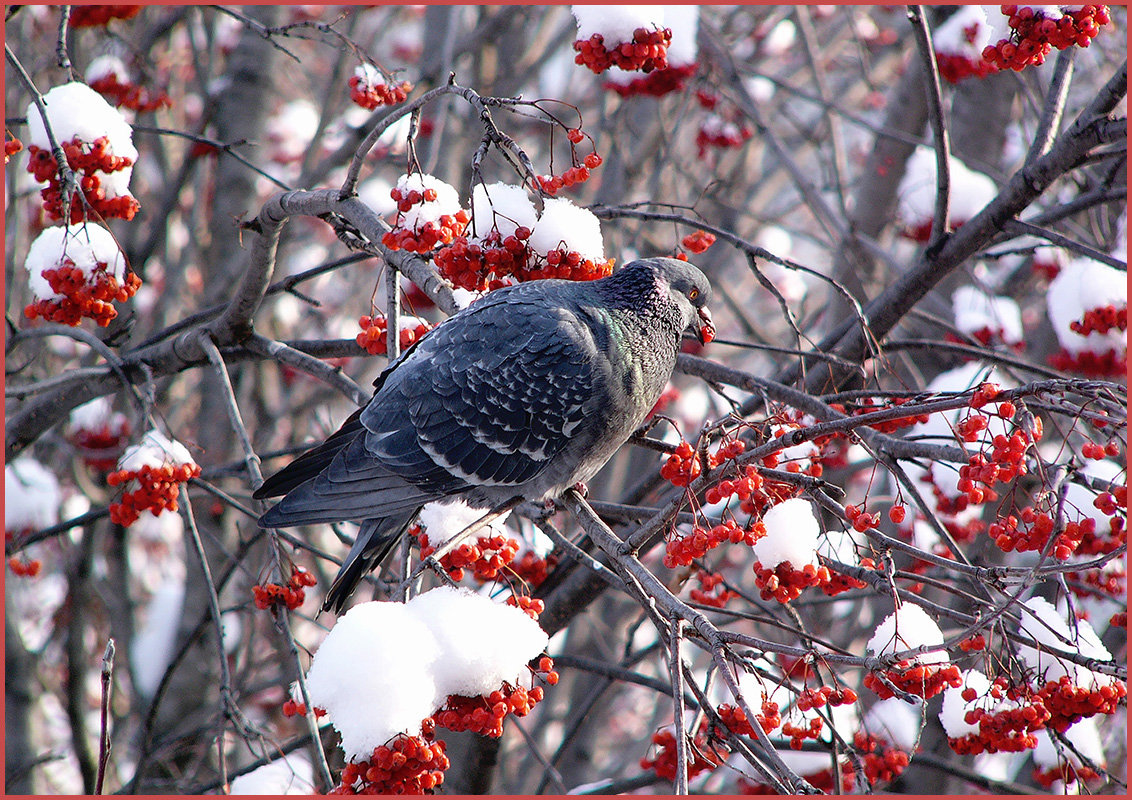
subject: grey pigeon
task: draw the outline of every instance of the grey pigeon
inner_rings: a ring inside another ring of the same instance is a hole
[[[258,521],[265,528],[351,520],[362,522],[354,544],[328,592],[323,608],[339,612],[360,580],[382,562],[425,503],[462,497],[471,507],[493,508],[514,499],[545,501],[593,477],[652,410],[673,370],[684,330],[693,329],[705,343],[715,335],[707,305],[713,292],[703,272],[686,262],[669,257],[636,260],[607,278],[586,283],[546,279],[498,289],[443,322],[406,351],[376,379],[374,397],[322,444],[307,452],[265,482],[254,497],[285,496]]]

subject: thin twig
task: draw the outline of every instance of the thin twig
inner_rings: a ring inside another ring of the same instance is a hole
[[[99,755],[94,790],[94,794],[98,795],[102,794],[106,772],[111,752],[110,721],[110,706],[112,687],[113,665],[115,650],[114,638],[110,638],[107,642],[102,661],[101,678],[100,722]]]
[[[908,7],[908,17],[911,24],[922,66],[927,77],[926,88],[928,95],[928,116],[933,134],[937,173],[936,179],[937,187],[934,215],[928,248],[931,252],[940,245],[950,228],[949,210],[951,186],[950,175],[950,147],[948,130],[945,122],[939,73],[930,32],[921,6],[912,5]]]

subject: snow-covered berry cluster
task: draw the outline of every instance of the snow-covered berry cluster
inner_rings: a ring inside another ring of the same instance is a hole
[[[145,7],[141,5],[77,5],[71,10],[69,25],[73,28],[80,28],[104,26],[108,24],[111,19],[129,19],[137,15]]]
[[[454,581],[463,580],[465,569],[471,569],[476,580],[486,582],[498,579],[500,572],[510,565],[521,547],[516,540],[502,533],[494,533],[477,537],[474,542],[465,540],[440,558],[440,563]],[[430,544],[428,535],[422,532],[418,535],[421,557],[427,557],[437,550]]]
[[[460,237],[436,254],[435,261],[440,272],[457,286],[473,291],[492,289],[511,280],[524,281],[552,278],[591,280],[612,274],[613,260],[605,258],[599,220],[592,213],[561,197],[545,201],[541,215],[537,212],[525,189],[514,185],[495,183],[488,185],[479,184],[473,190],[471,233]]]
[[[586,66],[594,73],[600,73],[614,66],[629,71],[637,70],[647,73],[656,70],[665,70],[668,66],[668,48],[672,41],[673,34],[671,29],[664,27],[664,9],[658,6],[572,6],[579,33],[573,47],[576,52],[575,63]]]
[[[893,688],[926,699],[934,696],[949,687],[961,685],[962,679],[959,669],[950,663],[946,650],[936,649],[907,658],[878,673],[870,672],[864,677],[864,685],[873,691],[883,700],[895,696]],[[865,647],[870,655],[883,656],[914,648],[943,646],[943,635],[935,621],[919,606],[911,603],[903,603],[895,612],[884,619]]]
[[[1047,305],[1049,317],[1061,349],[1051,357],[1050,362],[1058,369],[1090,376],[1105,377],[1125,374],[1127,361],[1127,291],[1124,273],[1092,259],[1081,258],[1068,262],[1050,283],[1047,293]]]
[[[115,55],[104,55],[96,58],[90,63],[85,74],[86,83],[94,90],[110,100],[117,107],[125,107],[140,112],[149,112],[172,106],[172,100],[166,92],[160,90],[154,91],[139,85],[132,80],[125,63]]]
[[[485,695],[470,697],[459,695],[449,695],[444,704],[432,717],[436,725],[456,732],[469,731],[495,738],[502,737],[504,720],[507,716],[524,717],[544,698],[544,690],[537,685],[529,689],[504,682],[501,687]],[[552,686],[557,683],[558,675],[549,656],[542,656],[537,673]]]
[[[1019,351],[1025,348],[1021,311],[1016,301],[1010,298],[990,295],[973,286],[962,286],[953,293],[953,308],[956,327],[961,334],[975,339],[984,345],[1002,344]],[[964,341],[949,332],[945,338],[949,341]]]
[[[914,241],[926,243],[930,236],[934,219],[937,184],[935,151],[926,147],[917,147],[907,162],[904,175],[898,188],[898,206],[897,217],[901,227],[901,235]],[[956,229],[972,218],[997,195],[996,183],[990,177],[969,169],[953,155],[948,163],[952,190],[950,209],[950,221],[952,229]]]
[[[52,88],[43,98],[48,120],[56,140],[60,144],[76,182],[74,195],[63,198],[58,168],[42,118],[35,104],[30,104],[26,111],[29,127],[29,170],[38,182],[49,184],[41,192],[45,210],[52,219],[62,219],[64,203],[70,204],[69,223],[74,224],[83,220],[90,210],[103,217],[133,218],[139,208],[138,202],[129,192],[129,180],[138,154],[132,143],[132,130],[122,115],[99,94],[84,84],[73,82]]]
[[[937,63],[941,77],[954,84],[967,77],[984,77],[997,71],[997,66],[983,58],[983,51],[989,45],[993,32],[984,9],[976,5],[958,6],[954,13],[933,32],[933,44]]]
[[[110,505],[110,517],[114,523],[125,526],[133,524],[144,510],[149,510],[155,517],[166,511],[177,511],[177,499],[181,484],[201,474],[201,467],[195,463],[184,445],[169,439],[155,429],[147,432],[139,443],[127,448],[118,463],[118,470],[109,474],[107,480],[110,486],[124,486],[124,492],[118,500]]]
[[[114,411],[108,398],[102,397],[91,401],[77,408],[71,413],[65,434],[87,466],[99,472],[107,472],[113,469],[131,432],[131,426],[127,417],[120,412]]]
[[[710,148],[726,149],[739,147],[752,136],[753,131],[742,118],[737,108],[732,107],[726,112],[719,109],[720,96],[706,90],[697,90],[696,95],[699,104],[709,112],[700,120],[695,140],[699,156],[704,157]]]
[[[1110,21],[1107,5],[1060,6],[1056,12],[1050,6],[1002,5],[1001,10],[1008,18],[1011,35],[983,49],[983,58],[998,68],[1019,71],[1029,66],[1042,64],[1053,48],[1062,50],[1072,46],[1087,47],[1102,27]],[[1060,17],[1050,15],[1060,11]]]
[[[447,245],[464,232],[470,218],[468,212],[460,206],[459,195],[454,188],[433,176],[420,173],[413,173],[400,176],[396,185],[390,192],[390,196],[397,205],[398,212],[393,229],[382,236],[382,244],[393,250],[405,250],[409,252],[426,253],[441,245]]]
[[[368,110],[372,110],[382,106],[396,105],[404,101],[413,88],[412,82],[405,81],[395,84],[387,80],[386,76],[372,64],[364,63],[357,67],[348,82],[351,100],[356,104]]]
[[[60,484],[55,475],[42,464],[30,456],[23,455],[5,464],[5,501],[4,510],[6,543],[16,542],[22,537],[37,530],[54,525],[58,522],[62,496]]]
[[[368,759],[347,762],[340,776],[340,783],[328,794],[345,795],[368,794],[422,794],[431,793],[444,782],[444,774],[451,763],[445,753],[445,743],[435,739],[434,726],[429,726],[419,735],[398,734],[386,744],[375,747]]]
[[[373,316],[363,315],[358,320],[361,332],[356,335],[356,342],[371,355],[384,355],[387,351],[387,328],[388,322],[386,316]],[[400,333],[398,337],[402,352],[420,339],[431,330],[431,325],[426,321],[417,317],[406,315],[399,318]]]
[[[28,319],[42,318],[47,321],[73,326],[78,326],[83,318],[90,318],[103,328],[118,316],[112,302],[124,302],[134,295],[142,283],[139,277],[127,268],[125,259],[111,233],[105,228],[91,223],[78,227],[47,227],[31,244],[25,263],[34,300],[23,310]]]
[[[817,549],[820,532],[818,522],[809,503],[801,498],[792,498],[772,506],[761,518],[767,534],[754,544],[755,561],[753,568],[756,583],[764,600],[773,599],[783,604],[797,598],[806,588],[828,584],[832,578],[829,569],[819,563]]]
[[[252,586],[253,596],[256,608],[263,610],[277,604],[285,605],[289,610],[294,610],[300,607],[305,600],[305,588],[315,586],[317,581],[312,573],[293,564],[291,576],[285,586],[273,583]]]

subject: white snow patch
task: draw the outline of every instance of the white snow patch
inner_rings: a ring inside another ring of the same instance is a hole
[[[431,175],[418,173],[399,176],[396,186],[404,197],[414,190],[422,193],[429,188],[435,190],[437,195],[436,200],[426,201],[413,205],[409,211],[398,215],[398,226],[418,233],[428,222],[438,223],[443,215],[456,215],[461,209],[459,195],[455,188]]]
[[[970,335],[985,328],[1000,335],[1004,342],[1012,345],[1023,341],[1023,333],[1021,312],[1017,302],[1011,298],[990,295],[974,286],[962,286],[955,291],[952,298],[956,326],[965,334]]]
[[[577,23],[579,40],[589,39],[595,32],[604,36],[604,44],[607,49],[617,42],[632,42],[635,29],[642,27],[651,30],[665,27],[665,7],[658,5],[573,5],[571,9]]]
[[[564,248],[578,253],[584,259],[596,262],[604,259],[604,246],[598,218],[590,211],[575,205],[567,198],[552,198],[545,202],[541,216],[533,229],[529,244],[533,252],[544,256],[552,250]]]
[[[1127,274],[1089,258],[1078,258],[1067,263],[1050,283],[1047,293],[1047,306],[1049,318],[1061,347],[1073,355],[1086,351],[1101,353],[1111,350],[1126,351],[1127,341],[1126,333],[1114,328],[1107,333],[1092,332],[1087,337],[1070,330],[1070,322],[1082,320],[1086,311],[1111,305],[1116,308],[1128,307]]]
[[[901,221],[907,226],[917,226],[934,220],[936,191],[936,156],[933,149],[919,146],[907,162],[905,173],[898,189],[898,214]],[[951,157],[949,164],[950,182],[950,217],[953,225],[970,220],[997,195],[997,189],[993,180],[987,176],[969,169],[955,157]]]
[[[526,190],[521,186],[498,182],[485,185],[478,182],[472,189],[472,216],[477,240],[482,241],[493,229],[497,229],[501,238],[513,235],[518,227],[525,227],[533,232],[537,222],[537,212]]]
[[[136,161],[138,152],[132,143],[132,130],[125,117],[99,94],[82,83],[72,82],[51,88],[43,97],[49,125],[57,143],[62,145],[76,138],[83,142],[91,143],[104,136],[108,139],[110,154]],[[28,123],[28,144],[50,150],[50,143],[40,112],[34,103],[29,103],[25,113]],[[122,172],[129,173],[129,167]]]
[[[146,466],[157,468],[165,466],[178,466],[195,463],[185,445],[167,438],[156,429],[152,429],[145,434],[140,442],[127,448],[118,462],[118,469],[135,472]]]
[[[903,751],[911,753],[915,748],[919,739],[922,722],[920,710],[896,696],[875,703],[865,715],[864,722],[865,729],[882,739],[886,740]]]
[[[938,624],[919,606],[912,603],[905,602],[892,614],[886,617],[876,629],[866,646],[867,651],[874,656],[886,655],[923,646],[943,646],[944,638]],[[946,650],[940,649],[927,652],[910,658],[915,664],[948,664],[949,658]]]
[[[792,498],[776,505],[766,512],[762,518],[767,534],[754,544],[754,555],[764,568],[773,569],[783,562],[789,562],[796,569],[800,570],[808,564],[818,564],[817,547],[820,528],[809,502],[800,498]]]
[[[23,455],[5,465],[5,494],[4,511],[6,532],[17,533],[45,528],[58,523],[61,498],[60,484],[54,474],[31,456]]]
[[[419,515],[419,522],[425,529],[428,536],[430,546],[437,547],[448,541],[465,528],[475,522],[487,513],[490,509],[470,507],[462,498],[446,503],[437,501],[426,504]],[[510,513],[510,512],[480,529],[473,537],[487,536],[506,532],[505,523]]]
[[[313,770],[309,759],[304,752],[297,751],[259,767],[248,773],[238,776],[231,781],[230,793],[234,795],[310,795],[315,793]]]

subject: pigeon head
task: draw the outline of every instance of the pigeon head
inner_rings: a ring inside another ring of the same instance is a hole
[[[715,330],[708,304],[712,298],[712,287],[702,271],[687,261],[664,257],[655,257],[634,261],[624,267],[622,272],[635,269],[647,269],[659,277],[662,284],[662,292],[666,287],[671,303],[679,310],[685,331],[691,328],[705,345],[715,337]]]

